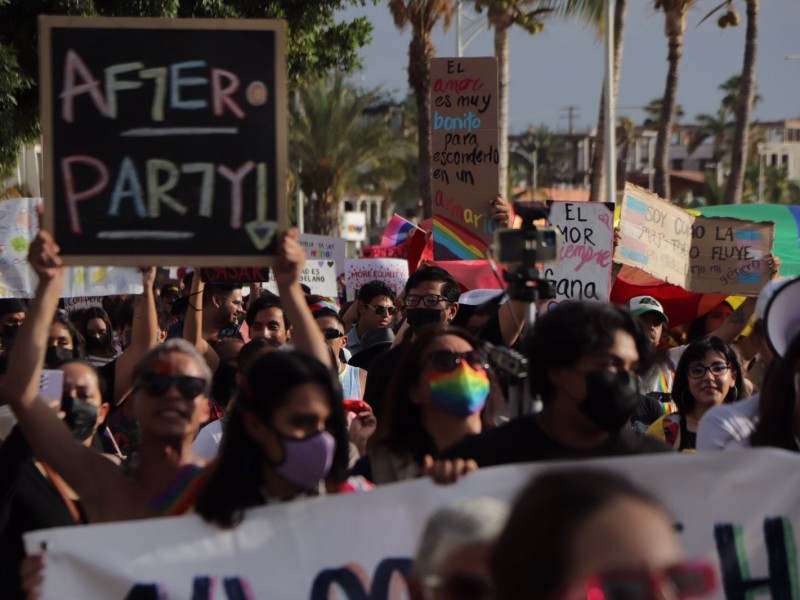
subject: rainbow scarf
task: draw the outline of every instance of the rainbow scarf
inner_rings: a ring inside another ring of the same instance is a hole
[[[178,476],[164,491],[153,498],[149,504],[154,516],[176,516],[186,514],[192,511],[197,498],[205,486],[212,471],[211,466],[202,467],[198,465],[188,465],[181,468]]]
[[[489,392],[490,386],[488,376],[483,370],[477,371],[463,361],[457,368],[449,372],[443,372],[431,370],[429,377],[432,404],[445,411],[455,415],[464,417],[472,415],[482,410]]]

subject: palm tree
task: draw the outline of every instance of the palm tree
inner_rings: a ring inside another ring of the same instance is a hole
[[[706,140],[711,139],[713,144],[712,155],[713,162],[718,163],[728,154],[730,141],[734,127],[734,123],[730,118],[728,110],[723,106],[718,109],[716,115],[705,114],[698,114],[696,117],[699,127],[696,131],[692,140],[688,147],[689,154],[694,153]]]
[[[646,116],[643,122],[643,127],[654,129],[658,127],[658,122],[662,111],[663,99],[659,97],[652,100],[643,108]],[[681,104],[676,104],[674,110],[674,115],[675,121],[678,121],[686,115]]]
[[[515,152],[511,156],[521,158],[520,155],[533,158],[536,164],[537,174],[537,187],[549,187],[564,180],[564,174],[570,170],[571,154],[564,138],[555,134],[545,125],[537,127],[529,127],[527,131],[515,139],[513,144]],[[534,169],[533,164],[529,158],[526,162],[529,168]],[[529,181],[533,180],[532,170],[530,172]]]
[[[683,37],[686,25],[686,15],[694,3],[694,0],[655,0],[655,9],[664,11],[665,19],[665,34],[668,39],[668,69],[658,126],[654,159],[655,165],[654,188],[655,193],[664,198],[669,199],[670,195],[669,182],[669,149],[673,123],[679,73],[683,47]]]
[[[409,57],[408,78],[409,84],[414,93],[417,107],[418,132],[419,180],[419,193],[422,200],[424,217],[432,217],[431,184],[431,160],[430,89],[430,60],[435,54],[435,48],[432,41],[432,32],[437,24],[442,23],[446,29],[449,25],[455,12],[455,6],[451,0],[390,0],[389,7],[396,26],[400,29],[410,26],[412,33],[412,39],[409,46]]]
[[[624,190],[627,177],[627,162],[631,141],[633,141],[634,127],[633,121],[627,117],[619,117],[615,132],[616,140],[619,149],[617,157],[617,168],[616,173],[617,177],[616,186],[616,190]],[[613,199],[608,200],[613,202]]]
[[[475,10],[479,12],[486,8],[490,25],[494,28],[494,49],[498,62],[498,86],[499,108],[498,123],[499,143],[498,188],[500,192],[505,193],[508,183],[508,172],[509,154],[508,150],[509,78],[509,50],[508,31],[516,23],[531,34],[536,34],[543,29],[542,17],[554,10],[553,3],[546,0],[476,0]],[[528,11],[527,7],[537,4],[546,4],[548,5]]]
[[[748,138],[749,124],[752,110],[755,91],[755,72],[757,41],[757,24],[759,5],[758,0],[745,0],[746,6],[747,22],[745,38],[745,50],[741,78],[738,93],[738,99],[735,103],[736,125],[732,146],[731,167],[725,197],[726,203],[736,204],[741,202],[745,168],[747,160]]]
[[[311,199],[309,222],[312,232],[327,235],[338,235],[339,202],[346,190],[374,191],[382,185],[376,177],[399,178],[401,174],[398,169],[402,147],[394,140],[388,117],[384,114],[364,114],[380,98],[378,89],[364,92],[350,86],[339,71],[331,75],[311,79],[298,87],[297,101],[290,111],[290,162],[297,170],[295,175],[304,194]]]
[[[725,94],[720,104],[730,112],[735,114],[741,95],[741,83],[742,79],[741,74],[735,74],[730,77],[724,82],[718,86],[718,89],[724,92]],[[757,93],[757,87],[754,83],[754,92],[752,100],[752,106],[754,107],[762,101],[763,97]]]

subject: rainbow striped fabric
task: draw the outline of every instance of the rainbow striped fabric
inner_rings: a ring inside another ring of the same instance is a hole
[[[486,258],[488,249],[486,243],[479,237],[461,225],[440,215],[436,215],[433,219],[434,256],[436,260],[478,260]]]
[[[212,470],[211,465],[203,467],[198,465],[187,465],[181,468],[178,476],[169,487],[150,501],[150,507],[154,516],[176,516],[186,514],[192,511],[197,498],[206,485]]]

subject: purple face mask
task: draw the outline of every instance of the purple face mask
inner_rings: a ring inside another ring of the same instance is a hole
[[[315,488],[327,475],[331,468],[336,443],[334,438],[328,431],[321,431],[303,438],[293,438],[285,436],[279,434],[283,450],[284,460],[276,469],[279,476],[291,483],[305,489]]]

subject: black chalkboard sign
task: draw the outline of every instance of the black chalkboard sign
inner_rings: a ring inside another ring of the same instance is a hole
[[[259,266],[270,264],[276,248],[277,230],[286,226],[287,113],[286,106],[285,25],[283,21],[53,17],[40,17],[41,103],[44,138],[45,224],[54,234],[67,264],[121,265],[150,264],[162,265]]]

